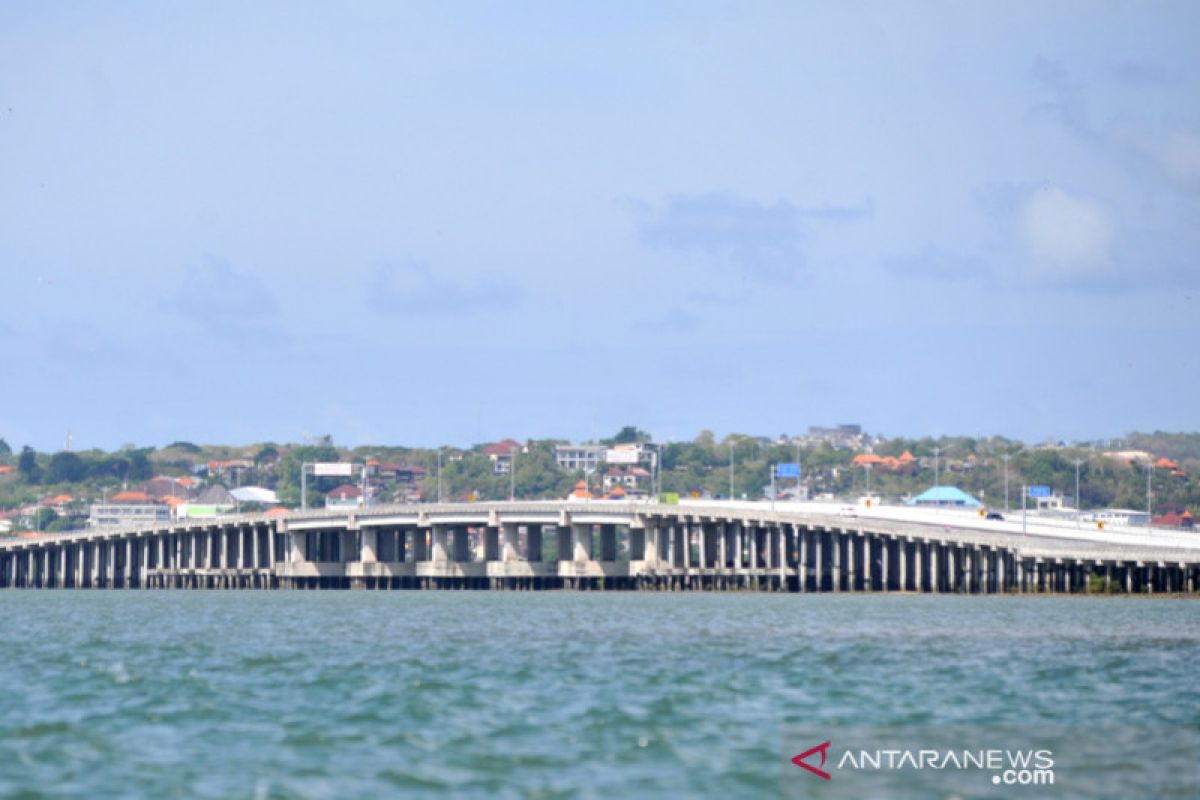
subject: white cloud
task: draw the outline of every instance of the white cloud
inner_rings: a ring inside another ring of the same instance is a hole
[[[1161,157],[1170,174],[1179,181],[1188,184],[1200,184],[1200,137],[1186,133],[1175,133],[1166,143],[1161,152]]]
[[[1109,265],[1114,229],[1110,215],[1102,206],[1087,198],[1073,195],[1056,186],[1036,191],[1025,203],[1020,219],[1020,233],[1036,267],[1042,271],[1066,277],[1105,271]]]

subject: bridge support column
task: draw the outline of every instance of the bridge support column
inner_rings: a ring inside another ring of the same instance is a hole
[[[362,563],[373,563],[378,561],[379,528],[363,527],[360,530],[361,542],[359,556],[358,560]]]
[[[897,544],[897,587],[899,591],[907,591],[909,587],[909,550],[911,545],[911,541],[906,539],[898,539]]]
[[[750,562],[749,566],[751,570],[758,570],[758,525],[750,525],[745,531],[748,542],[750,554]]]
[[[809,532],[797,523],[795,531],[797,554],[798,592],[809,592],[809,575],[811,567],[811,549]]]
[[[589,524],[577,524],[573,523],[570,527],[571,537],[571,560],[576,562],[593,560],[593,526]]]
[[[934,542],[930,541],[928,545],[928,553],[929,593],[939,593],[939,552],[943,546],[940,542]]]
[[[618,554],[618,537],[617,526],[612,524],[605,524],[600,526],[600,560],[612,562],[617,560]]]
[[[470,544],[469,531],[466,525],[454,526],[451,530],[451,536],[452,556],[454,561],[461,563],[469,562],[473,560]]]
[[[500,550],[500,559],[505,562],[516,562],[521,560],[519,541],[519,526],[515,523],[502,523],[497,531],[503,540]]]
[[[921,540],[917,540],[912,542],[912,591],[925,591],[925,555],[926,542]]]
[[[526,560],[533,562],[543,562],[543,527],[539,524],[532,524],[527,526],[526,531]]]
[[[431,561],[436,564],[444,564],[449,562],[451,554],[449,540],[449,531],[445,525],[436,524],[431,527]]]
[[[842,576],[842,549],[843,537],[836,531],[827,529],[826,534],[829,538],[830,562],[830,591],[835,593],[840,591]]]
[[[56,588],[62,589],[67,587],[68,583],[68,547],[64,545],[57,548],[57,554],[58,558],[57,569]]]

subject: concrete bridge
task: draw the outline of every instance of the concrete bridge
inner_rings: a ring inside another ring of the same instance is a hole
[[[754,590],[801,592],[907,591],[936,593],[1083,592],[1098,589],[1131,593],[1194,592],[1200,579],[1200,535],[1124,530],[1095,531],[1067,523],[990,521],[969,512],[883,507],[869,509],[813,503],[691,502],[669,505],[650,502],[554,501],[384,506],[337,512],[306,512],[280,516],[244,515],[131,528],[91,529],[41,537],[0,541],[0,586],[12,588],[404,588]]]

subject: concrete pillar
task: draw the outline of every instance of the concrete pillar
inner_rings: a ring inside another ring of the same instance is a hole
[[[997,552],[996,583],[996,591],[1003,594],[1007,588],[1007,572],[1005,562],[1008,556],[1007,551],[1001,550]]]
[[[743,532],[744,524],[736,521],[733,525],[733,567],[740,570],[744,565],[744,553]]]
[[[483,537],[483,541],[484,561],[499,561],[501,555],[500,536],[501,530],[500,526],[486,525],[482,531]]]
[[[467,526],[455,526],[451,531],[453,560],[460,563],[469,562],[473,560],[470,546],[469,533]]]
[[[696,524],[697,538],[698,561],[697,566],[703,569],[708,567],[707,555],[708,551],[707,542],[709,525],[705,523],[701,522]]]
[[[913,554],[912,563],[912,574],[913,572],[912,587],[913,591],[920,592],[924,591],[924,582],[923,567],[926,556],[927,543],[919,540],[912,543]]]
[[[600,532],[600,549],[602,561],[614,562],[618,560],[618,530],[616,525],[611,524],[601,525]]]
[[[73,557],[73,587],[82,589],[85,585],[85,556],[87,544],[83,542],[77,542],[71,546]]]
[[[557,559],[560,561],[570,561],[573,556],[573,537],[570,525],[561,525],[555,527]]]
[[[775,534],[777,545],[776,549],[777,553],[779,576],[781,588],[786,588],[787,571],[789,563],[789,550],[787,529],[785,523],[778,523],[778,527],[775,530]]]
[[[723,569],[728,566],[729,550],[729,523],[717,523],[716,528],[717,533],[716,552],[717,566]]]
[[[811,529],[811,552],[813,564],[813,583],[815,591],[820,592],[825,591],[825,559],[826,555],[825,538],[825,531],[818,529]]]
[[[64,545],[57,548],[58,561],[57,566],[57,570],[58,574],[56,582],[57,588],[62,589],[68,587],[68,547]]]
[[[431,548],[433,533],[433,527],[416,527],[411,530],[413,553],[413,558],[415,562],[427,562],[431,560]]]
[[[361,546],[359,556],[359,561],[363,563],[373,563],[378,562],[379,544],[379,529],[372,527],[363,527],[360,529],[361,539]]]
[[[430,539],[431,545],[431,555],[430,559],[433,563],[440,564],[444,564],[450,561],[450,556],[449,533],[446,525],[436,524],[432,526]]]
[[[506,562],[513,562],[521,560],[519,544],[519,526],[514,523],[502,523],[499,529],[498,533],[502,535],[503,543],[500,549],[500,559]]]
[[[117,552],[119,541],[115,539],[110,539],[106,542],[107,552],[105,584],[107,588],[115,588],[117,580]]]
[[[798,592],[808,592],[808,575],[811,564],[810,554],[811,549],[807,530],[796,524],[795,529],[797,556]]]
[[[754,525],[747,527],[747,534],[749,541],[749,564],[752,569],[758,569],[760,565],[759,560],[759,544],[758,527]]]
[[[930,593],[937,593],[939,590],[939,565],[938,552],[942,546],[941,543],[928,542],[928,580]]]
[[[858,536],[848,531],[842,531],[841,538],[845,543],[846,559],[843,565],[846,573],[845,583],[846,591],[858,591],[858,552]]]
[[[648,567],[652,568],[659,563],[661,556],[660,528],[657,521],[649,518],[645,523],[644,533],[645,537],[644,560]]]
[[[830,591],[837,592],[841,590],[842,568],[842,551],[843,537],[839,532],[828,530],[827,534],[829,538],[830,552]]]
[[[911,545],[910,541],[903,539],[897,539],[897,582],[899,591],[906,591],[909,587],[908,551]]]
[[[593,531],[593,526],[589,524],[578,524],[572,523],[570,527],[571,539],[571,561],[592,561]]]
[[[527,560],[533,562],[541,562],[543,559],[543,527],[539,524],[527,526],[527,540],[526,544],[527,556]]]

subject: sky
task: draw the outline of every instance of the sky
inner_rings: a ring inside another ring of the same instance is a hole
[[[44,3],[15,1],[0,7],[0,439],[42,450],[107,448],[133,444],[291,442],[328,434],[339,444],[465,445],[508,437],[595,439],[633,423],[663,439],[691,438],[703,429],[773,435],[850,422],[885,436],[1006,435],[1031,441],[1109,438],[1134,430],[1200,430],[1200,6],[1194,2],[803,3],[799,2],[414,3]]]

